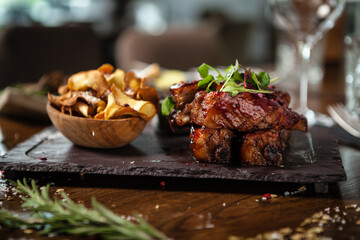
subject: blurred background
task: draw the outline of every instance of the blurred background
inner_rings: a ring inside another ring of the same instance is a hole
[[[21,82],[37,82],[43,74],[55,70],[61,70],[68,74],[97,67],[106,62],[127,70],[149,63],[158,62],[162,68],[187,70],[204,62],[215,66],[232,64],[237,58],[242,65],[264,66],[268,65],[284,70],[292,68],[287,63],[292,61],[280,61],[278,56],[291,53],[292,45],[273,25],[270,11],[266,0],[247,1],[243,0],[186,0],[180,1],[169,0],[0,0],[0,88]],[[328,34],[323,47],[319,54],[324,57],[324,63],[337,64],[342,62],[343,39],[346,32],[355,26],[346,25],[346,16],[357,13],[355,9],[348,8],[343,17],[337,22],[337,26]]]

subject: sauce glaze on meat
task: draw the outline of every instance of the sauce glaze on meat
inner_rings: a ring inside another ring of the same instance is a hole
[[[286,147],[286,141],[291,130],[307,131],[307,121],[305,117],[295,112],[289,107],[290,101],[290,96],[286,92],[278,91],[271,87],[274,92],[270,94],[259,94],[247,92],[240,93],[233,97],[228,92],[213,91],[208,93],[204,90],[199,90],[197,81],[189,83],[185,83],[174,85],[170,89],[175,102],[175,110],[171,116],[171,123],[180,126],[191,125],[191,141],[190,145],[193,152],[193,156],[199,161],[220,163],[239,162],[244,165],[279,166],[283,164],[282,152]]]

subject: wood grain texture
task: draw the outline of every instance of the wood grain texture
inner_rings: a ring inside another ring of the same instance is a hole
[[[140,135],[146,125],[146,121],[140,118],[131,118],[121,119],[103,120],[77,117],[68,115],[60,112],[53,107],[48,102],[46,109],[50,119],[55,127],[67,138],[76,145],[93,148],[118,148],[127,145]]]

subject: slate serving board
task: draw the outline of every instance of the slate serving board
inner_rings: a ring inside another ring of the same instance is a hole
[[[114,175],[138,177],[150,176],[157,177],[171,177],[180,178],[239,180],[298,183],[331,183],[346,180],[346,174],[344,170],[336,141],[327,128],[314,127],[307,133],[293,132],[289,140],[289,145],[284,154],[284,167],[243,167],[235,165],[209,164],[199,163],[193,160],[189,146],[189,135],[178,136],[159,134],[149,124],[140,136],[128,146],[116,149],[92,149],[80,147],[73,144],[53,127],[48,128],[19,145],[0,158],[0,169],[21,172],[43,172],[47,174],[72,173],[81,173],[101,175]]]

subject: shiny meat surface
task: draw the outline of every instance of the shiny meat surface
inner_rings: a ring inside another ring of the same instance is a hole
[[[239,93],[236,97],[231,97],[229,93],[216,91],[207,93],[206,91],[198,89],[197,82],[185,83],[172,86],[171,90],[175,103],[175,110],[172,114],[171,119],[172,125],[181,126],[191,125],[191,148],[195,159],[202,162],[221,163],[236,162],[242,165],[279,166],[283,164],[283,158],[282,153],[286,146],[286,141],[289,134],[289,130],[294,130],[307,131],[307,120],[303,116],[298,114],[288,107],[290,103],[290,97],[288,93],[274,90],[274,93],[270,94]]]
[[[201,126],[193,126],[191,129],[191,143],[190,145],[195,159],[202,162],[221,163],[226,163],[231,162],[240,164],[246,166],[281,166],[283,163],[282,153],[286,147],[286,142],[288,138],[290,131],[286,130],[277,131],[273,130],[262,131],[258,131],[247,133],[234,132],[228,129],[212,129]]]
[[[194,158],[199,161],[203,162],[220,163],[226,163],[230,162],[231,158],[232,146],[232,142],[234,137],[234,133],[228,129],[209,129],[204,127],[191,127],[190,144],[193,154]]]
[[[187,106],[184,110],[190,110],[190,122],[199,125],[205,125],[207,128],[220,129],[226,128],[243,132],[247,132],[270,129],[279,130],[283,129],[294,130],[307,131],[307,122],[306,118],[293,111],[281,102],[275,99],[273,94],[266,94],[262,95],[250,93],[241,93],[234,97],[231,97],[227,92],[214,92],[206,93],[200,92],[197,93],[193,102]],[[184,111],[185,115],[188,112]]]
[[[198,89],[198,81],[193,81],[195,82],[188,83],[184,83],[172,85],[170,88],[171,93],[174,99],[176,109],[183,109],[185,105],[186,104],[192,102]]]
[[[192,102],[188,104],[186,104],[184,108],[176,111],[172,118],[173,118],[174,122],[179,126],[183,126],[191,122],[191,118],[190,120],[192,110],[194,112],[200,111],[202,102],[207,93],[206,91],[200,91],[196,93],[194,98]],[[201,125],[203,124],[199,124],[197,125]]]
[[[286,141],[290,133],[289,131],[285,130],[278,131],[272,130],[266,131],[258,131],[250,133],[245,134],[239,138],[240,152],[236,153],[241,160],[241,165],[260,166],[279,166],[283,165],[283,160],[282,153],[286,147]]]

